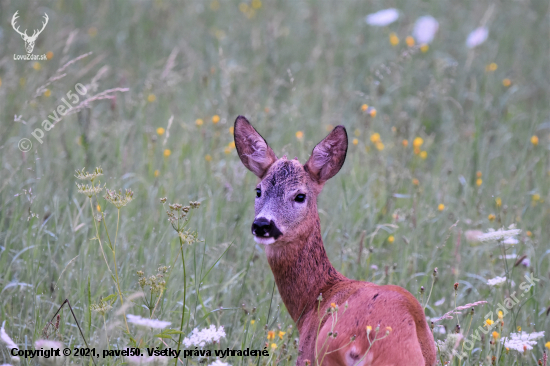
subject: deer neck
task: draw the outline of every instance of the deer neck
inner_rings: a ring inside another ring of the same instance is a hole
[[[333,267],[328,258],[321,238],[320,223],[318,215],[310,229],[304,231],[300,237],[291,242],[275,246],[266,247],[267,260],[273,272],[278,289],[284,303],[291,316],[299,327],[306,314],[316,306],[316,300],[320,294],[326,292],[337,283],[347,279]]]

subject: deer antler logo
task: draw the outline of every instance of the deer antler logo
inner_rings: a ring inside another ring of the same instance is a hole
[[[32,53],[34,48],[35,42],[38,36],[43,31],[47,24],[49,19],[47,14],[45,13],[44,17],[45,21],[43,23],[42,29],[39,30],[35,29],[31,37],[26,34],[27,29],[23,32],[19,31],[19,26],[16,27],[16,20],[19,16],[18,15],[18,11],[12,16],[12,21],[11,23],[13,28],[16,32],[20,34],[25,43],[26,53]]]

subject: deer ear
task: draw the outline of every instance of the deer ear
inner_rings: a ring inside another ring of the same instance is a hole
[[[251,171],[260,178],[262,178],[268,169],[277,159],[274,152],[268,145],[264,138],[255,130],[246,118],[242,116],[238,116],[235,122],[234,129],[234,136],[237,152],[243,164]]]
[[[312,178],[320,183],[324,183],[338,173],[344,163],[347,151],[348,143],[347,133],[344,126],[339,125],[333,129],[334,130],[314,148],[310,157],[304,166],[305,170],[308,171]]]

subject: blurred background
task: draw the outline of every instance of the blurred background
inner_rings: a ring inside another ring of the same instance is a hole
[[[125,347],[130,341],[121,317],[113,310],[98,312],[90,309],[117,291],[97,242],[93,215],[106,214],[105,226],[99,228],[102,240],[118,231],[116,252],[120,287],[125,297],[142,290],[156,298],[140,286],[137,270],[155,276],[159,266],[172,266],[154,316],[179,329],[183,303],[183,272],[178,235],[170,226],[160,197],[167,197],[167,203],[201,201],[201,208],[194,210],[188,226],[204,241],[185,246],[187,295],[185,335],[195,327],[223,325],[227,335],[220,348],[269,347],[272,356],[261,363],[294,363],[296,330],[279,296],[262,248],[250,236],[256,177],[242,166],[234,148],[232,126],[237,115],[245,115],[281,157],[284,153],[305,162],[314,146],[337,124],[345,125],[351,142],[343,170],[327,184],[318,201],[323,238],[331,263],[348,278],[403,286],[425,304],[427,318],[438,317],[460,305],[485,300],[473,317],[468,310],[434,328],[435,338],[443,342],[459,321],[466,338],[468,323],[475,327],[531,273],[540,280],[525,301],[504,319],[497,336],[486,335],[463,364],[491,364],[494,355],[498,364],[533,364],[550,344],[549,334],[525,352],[503,350],[499,338],[514,332],[550,331],[549,244],[550,132],[550,20],[548,0],[494,1],[224,1],[59,1],[1,0],[0,11],[0,320],[17,345],[29,345],[43,336],[43,329],[64,299],[69,298],[90,345],[106,348],[105,328],[112,348]],[[133,201],[119,211],[99,194],[91,200],[77,191],[75,169],[102,167],[104,175],[98,179],[110,189],[132,189]],[[522,230],[513,246],[477,242],[476,234],[513,225]],[[65,310],[55,338],[74,347],[82,342],[70,313]],[[17,10],[16,27],[30,35],[48,19],[31,52],[46,60],[14,60],[27,54],[24,41],[11,24]],[[150,311],[139,296],[127,312],[149,317]],[[152,334],[135,332],[133,337],[144,345],[162,345]],[[504,275],[510,280],[502,287],[489,286],[487,280]],[[230,364],[257,363],[257,359],[235,358]],[[0,347],[0,357],[11,363],[7,348]],[[69,114],[61,118],[58,107],[68,105]],[[273,330],[287,333],[271,338]]]

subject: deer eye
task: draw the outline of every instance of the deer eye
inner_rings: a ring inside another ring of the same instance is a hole
[[[261,197],[261,189],[257,188],[256,189],[256,196],[257,198]]]
[[[306,198],[305,194],[300,194],[296,195],[296,196],[294,200],[297,202],[301,203],[305,201],[305,196]]]

